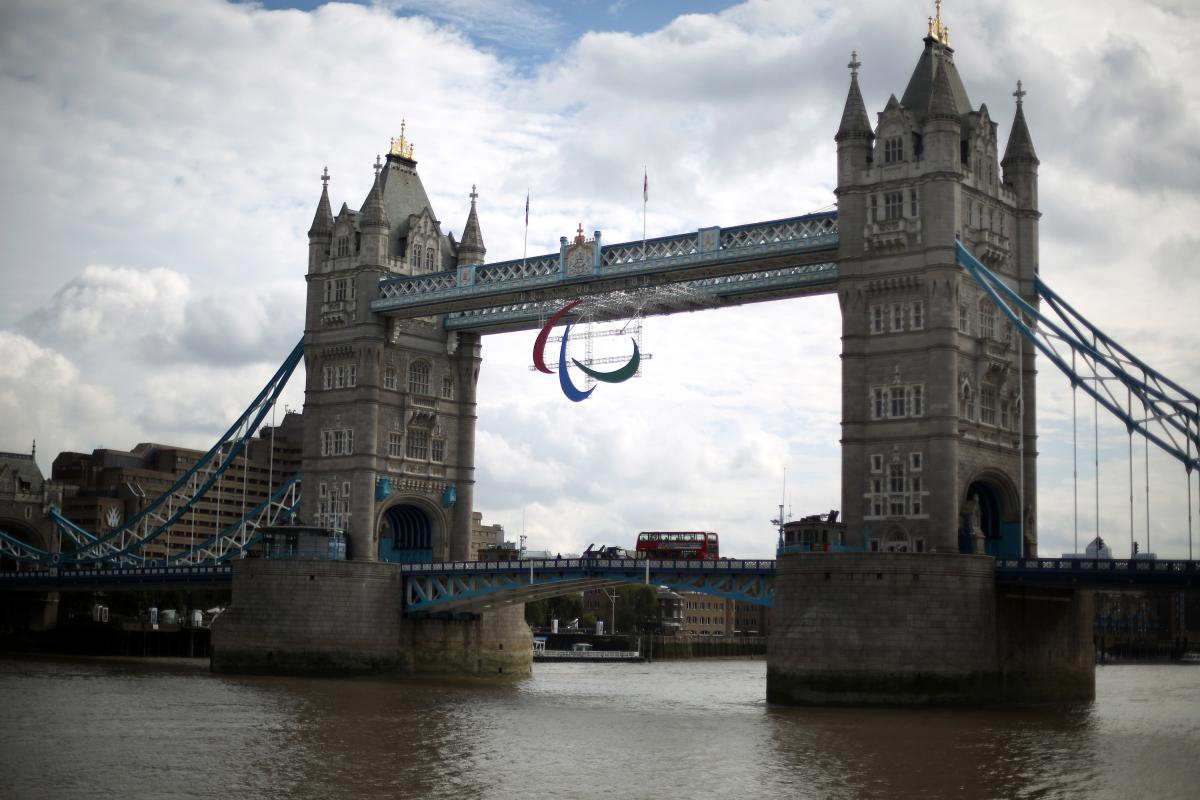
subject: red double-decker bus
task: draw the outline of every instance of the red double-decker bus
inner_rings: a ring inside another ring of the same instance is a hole
[[[698,559],[715,560],[719,558],[719,545],[717,532],[677,532],[647,531],[639,533],[636,545],[636,557],[642,559]]]

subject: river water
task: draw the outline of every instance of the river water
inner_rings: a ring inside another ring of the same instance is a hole
[[[1200,666],[1107,666],[1098,668],[1095,703],[1051,710],[965,711],[782,709],[765,704],[765,662],[761,659],[696,660],[633,664],[538,664],[532,678],[502,684],[468,681],[285,679],[218,676],[208,673],[206,661],[0,658],[0,798],[7,800],[78,798],[440,798],[1038,798],[1200,798]]]

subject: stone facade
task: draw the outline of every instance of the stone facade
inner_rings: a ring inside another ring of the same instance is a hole
[[[245,559],[234,564],[233,603],[213,624],[213,671],[236,673],[345,675],[359,673],[494,675],[527,675],[531,670],[532,637],[523,617],[523,606],[447,620],[413,620],[402,617],[402,579],[397,565],[382,563]]]
[[[997,130],[986,105],[972,108],[947,41],[931,34],[901,100],[892,95],[871,128],[857,80],[858,60],[852,61],[851,85],[838,134],[839,293],[843,322],[842,514],[851,531],[860,531],[870,547],[903,551],[972,552],[1012,555],[1037,551],[1034,530],[1036,483],[1034,351],[956,261],[955,244],[959,240],[1034,305],[1037,262],[1037,165],[1019,101],[1005,159],[998,158]]]
[[[369,311],[381,277],[449,271],[458,266],[483,263],[484,252],[473,195],[462,246],[442,231],[416,170],[410,143],[395,140],[385,163],[377,162],[375,182],[360,212],[343,205],[335,219],[325,186],[310,233],[305,344],[306,373],[303,518],[308,523],[347,532],[349,558],[360,560],[466,560],[469,553],[474,472],[475,391],[480,363],[479,335],[444,331],[440,317],[391,319]]]

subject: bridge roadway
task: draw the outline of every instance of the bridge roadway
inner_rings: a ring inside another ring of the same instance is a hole
[[[476,611],[579,591],[628,583],[664,586],[683,592],[697,592],[765,606],[773,605],[776,561],[727,559],[717,561],[612,559],[549,559],[490,562],[454,562],[396,565],[404,577],[404,612],[415,615],[439,612]],[[1084,588],[1102,590],[1182,589],[1200,586],[1200,560],[1152,559],[1089,560],[1052,558],[998,559],[995,572],[997,583],[1007,587],[1024,585],[1048,588]],[[135,591],[225,587],[231,585],[233,568],[228,562],[219,565],[98,569],[49,569],[0,572],[0,592],[91,591]]]
[[[537,327],[545,322],[547,305],[584,296],[608,296],[606,307],[596,318],[662,313],[713,304],[727,305],[835,291],[838,272],[836,257],[839,240],[836,212],[824,212],[727,228],[712,227],[685,234],[607,245],[597,241],[574,246],[564,242],[560,252],[418,276],[395,276],[380,280],[378,297],[370,302],[372,312],[405,317],[445,314],[445,329],[499,332]],[[675,300],[646,300],[646,290],[672,285],[685,289]],[[620,301],[623,291],[629,294],[623,307]]]

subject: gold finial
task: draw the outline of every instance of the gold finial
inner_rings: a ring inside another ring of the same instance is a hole
[[[389,155],[396,156],[407,159],[412,160],[414,147],[411,143],[406,140],[405,131],[406,122],[402,118],[401,131],[399,138],[392,138],[390,141]]]
[[[582,223],[579,223],[575,240],[575,244],[583,244],[586,240],[582,227]]]
[[[941,0],[935,0],[935,17],[928,17],[928,37],[933,39],[945,46],[950,46],[949,28],[941,22]]]

